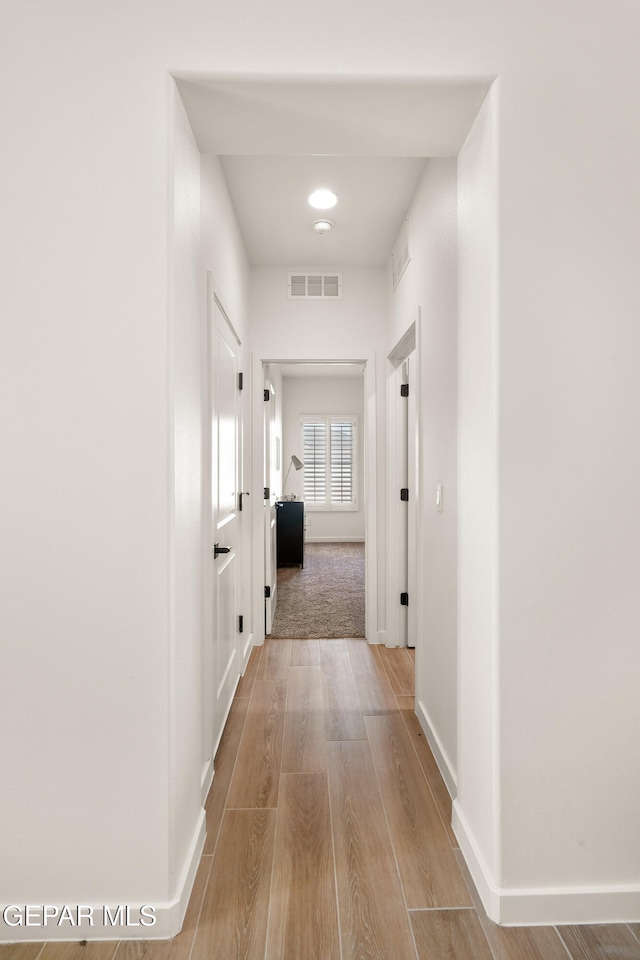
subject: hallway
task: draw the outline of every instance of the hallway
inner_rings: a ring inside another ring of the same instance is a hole
[[[239,684],[216,760],[216,774],[207,805],[207,839],[182,932],[171,942],[137,941],[0,945],[0,960],[352,960],[612,960],[640,959],[640,924],[579,927],[501,928],[487,920],[471,886],[450,827],[451,802],[413,711],[413,651],[370,646],[363,640],[272,640],[253,650],[246,674]]]

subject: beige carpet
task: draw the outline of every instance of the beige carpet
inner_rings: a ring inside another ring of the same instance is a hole
[[[277,605],[271,636],[275,638],[361,638],[365,636],[364,543],[305,543],[305,567],[282,567],[278,569]]]

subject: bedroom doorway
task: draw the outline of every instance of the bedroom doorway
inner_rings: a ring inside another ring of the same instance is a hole
[[[366,636],[366,594],[365,427],[365,362],[279,362],[263,363],[264,378],[265,426],[265,583],[270,586],[265,595],[265,634],[274,638],[337,638]]]

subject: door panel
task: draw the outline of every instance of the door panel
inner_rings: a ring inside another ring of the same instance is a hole
[[[265,586],[270,587],[270,597],[265,597],[265,634],[270,635],[277,605],[277,566],[276,543],[276,494],[274,488],[277,467],[276,458],[276,396],[271,387],[269,372],[269,365],[265,363],[265,390],[269,391],[270,400],[264,402],[265,456],[264,486],[269,489],[269,497],[264,499],[265,525]]]
[[[407,646],[415,647],[418,629],[418,589],[417,574],[418,526],[417,507],[419,495],[417,460],[417,417],[416,400],[417,396],[415,370],[415,351],[407,360],[407,381],[410,385],[407,407],[407,485],[410,491],[410,495],[407,507],[407,585],[410,601],[407,611]]]
[[[238,391],[238,343],[216,301],[214,316],[215,327],[211,332],[211,382],[213,386],[212,441],[212,527],[213,534],[212,555],[212,643],[214,744],[219,740],[242,667],[237,615],[238,605],[240,518],[238,510],[240,439],[240,409]],[[213,548],[216,544],[224,551],[215,556]]]

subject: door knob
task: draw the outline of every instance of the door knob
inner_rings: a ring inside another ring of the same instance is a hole
[[[225,554],[230,552],[231,548],[229,547],[221,547],[216,543],[213,548],[214,560],[221,554]]]

